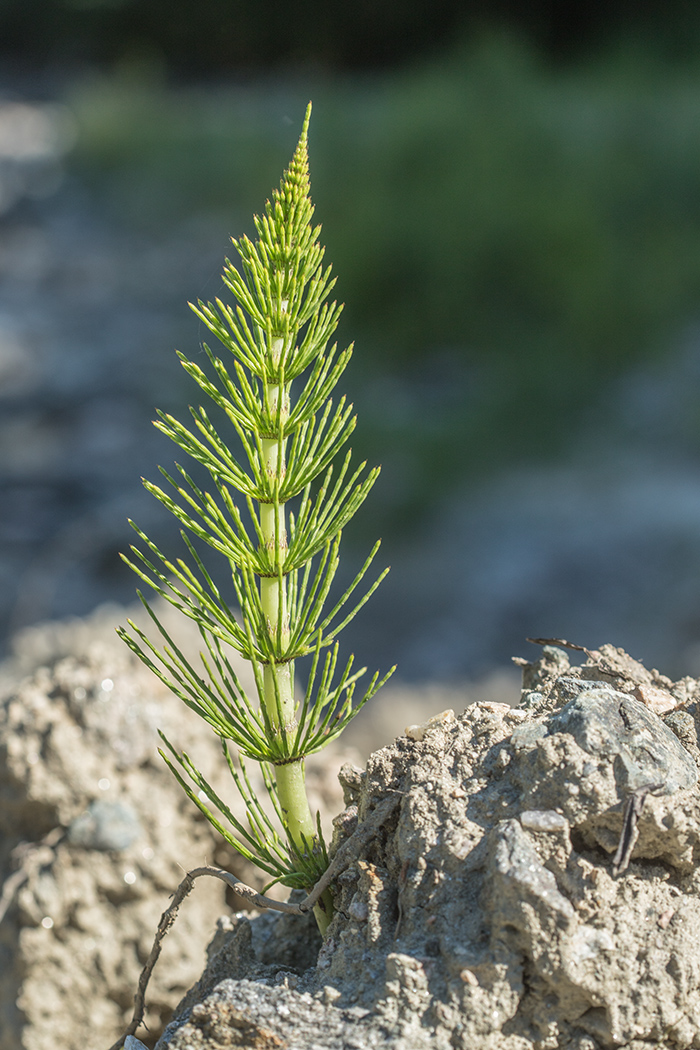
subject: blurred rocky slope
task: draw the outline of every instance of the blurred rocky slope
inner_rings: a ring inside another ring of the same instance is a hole
[[[221,753],[211,731],[138,663],[114,634],[114,627],[126,614],[110,607],[90,618],[32,629],[19,639],[14,658],[0,669],[3,699],[0,708],[0,861],[7,911],[0,925],[0,1047],[33,1050],[111,1045],[130,1014],[138,975],[148,953],[159,917],[186,869],[209,862],[224,864],[261,887],[258,873],[239,865],[185,796],[156,751],[158,729],[163,729],[221,784],[221,790],[231,797]],[[166,951],[167,963],[154,986],[147,1022],[154,1035],[201,969],[205,947],[226,904],[222,888],[212,883],[193,895]],[[310,763],[309,780],[313,802],[322,809],[326,824],[342,804],[342,794],[332,772],[343,756],[338,751],[324,763]],[[18,871],[27,875],[18,885]]]

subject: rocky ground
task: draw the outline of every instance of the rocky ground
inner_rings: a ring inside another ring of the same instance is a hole
[[[177,1050],[246,1046],[299,1050],[389,1047],[393,1050],[590,1050],[700,1047],[700,887],[696,870],[700,828],[700,793],[698,789],[700,680],[669,681],[611,646],[578,654],[547,644],[537,662],[520,661],[524,688],[509,697],[519,707],[455,689],[446,694],[396,688],[387,705],[405,723],[397,738],[363,760],[358,750],[332,753],[310,767],[309,784],[343,861],[336,883],[336,914],[324,944],[309,919],[240,911],[241,898],[226,900],[221,883],[203,879],[183,904],[147,991],[146,1044]],[[220,756],[210,733],[137,664],[112,633],[125,611],[106,608],[91,618],[34,629],[18,639],[13,658],[0,668],[0,871],[0,1050],[109,1047],[127,1026],[136,984],[160,915],[187,867],[216,862],[257,886],[255,871],[236,864],[189,803],[156,754],[155,728],[163,728],[217,778]],[[453,708],[426,719],[442,698]],[[371,747],[367,726],[357,741]]]
[[[314,928],[298,919],[234,916],[212,947],[208,967],[158,1044],[159,1050],[214,1050],[233,1045],[302,1050],[389,1047],[393,1050],[584,1050],[700,1047],[700,912],[697,856],[700,834],[697,727],[700,682],[689,678],[673,683],[609,645],[589,654],[582,667],[572,667],[563,649],[547,646],[536,663],[522,662],[524,687],[519,707],[478,701],[457,717],[450,712],[408,732],[371,756],[365,772],[344,770],[346,817],[337,823],[345,835],[359,835],[380,811],[385,815],[365,848],[344,847],[350,856],[337,882],[336,914],[320,951]],[[289,935],[297,946],[290,965]]]

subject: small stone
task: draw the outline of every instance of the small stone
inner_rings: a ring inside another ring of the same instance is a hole
[[[463,861],[469,854],[473,848],[474,844],[473,838],[461,827],[451,827],[446,830],[443,837],[444,844],[450,854],[458,860]]]
[[[537,741],[546,736],[548,731],[546,724],[529,722],[517,727],[513,732],[510,739],[511,748],[516,752],[533,750],[537,745]]]
[[[427,732],[427,727],[424,725],[411,724],[405,728],[405,735],[410,739],[414,741],[419,742],[423,740]]]
[[[365,775],[364,771],[348,761],[342,765],[338,773],[338,780],[343,791],[344,803],[346,807],[357,803],[359,798],[363,779]]]
[[[523,829],[539,832],[543,832],[556,833],[568,830],[568,822],[564,816],[553,810],[530,810],[521,813],[519,819]]]
[[[606,930],[597,928],[582,924],[574,933],[571,939],[571,953],[574,959],[579,962],[594,958],[601,952],[610,952],[615,950],[615,943],[610,933]]]
[[[583,681],[579,678],[571,676],[562,676],[556,679],[556,687],[557,695],[565,702],[572,700],[579,696],[582,692],[589,691],[591,686],[589,681]]]
[[[668,713],[673,710],[678,706],[677,701],[667,690],[644,684],[636,687],[633,692],[632,695],[657,715],[661,716]]]
[[[359,922],[363,922],[367,921],[368,915],[368,908],[367,903],[363,900],[358,898],[354,898],[349,907],[348,912],[351,918]]]
[[[507,923],[517,928],[522,919],[521,910],[525,901],[539,912],[553,914],[569,921],[574,915],[573,904],[559,892],[554,875],[542,865],[531,838],[516,820],[506,820],[499,823],[494,830],[495,845],[489,882],[503,914],[508,916]]]
[[[664,723],[677,737],[688,752],[693,755],[697,764],[699,764],[700,754],[696,722],[691,711],[676,709],[664,717]]]
[[[69,843],[89,849],[104,851],[120,851],[129,847],[142,833],[141,826],[134,810],[126,803],[116,802],[94,801],[85,812],[73,820],[69,826],[67,836]]]
[[[521,708],[526,711],[530,709],[535,708],[542,704],[545,698],[543,693],[538,691],[531,691],[523,690],[521,696]]]
[[[453,709],[448,709],[429,718],[425,723],[418,725],[408,725],[405,730],[405,735],[415,741],[422,741],[425,737],[427,732],[441,724],[450,722],[455,720],[455,714]]]
[[[669,925],[675,913],[675,909],[669,907],[658,916],[657,924],[660,928],[665,930]]]
[[[464,983],[474,987],[479,987],[479,980],[472,970],[465,968],[460,971],[459,976]]]

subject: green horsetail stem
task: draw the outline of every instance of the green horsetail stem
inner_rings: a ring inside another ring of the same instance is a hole
[[[161,411],[154,425],[207,471],[212,485],[204,490],[179,463],[174,474],[161,469],[167,488],[145,481],[145,486],[180,522],[188,558],[171,559],[134,524],[143,547],[133,546],[124,560],[154,591],[196,624],[203,642],[198,663],[193,664],[179,648],[145,598],[138,593],[161,639],[157,645],[132,621],[118,632],[135,654],[220,737],[232,780],[245,808],[246,822],[240,820],[184,752],[178,752],[165,737],[162,755],[191,800],[240,855],[257,864],[274,882],[309,891],[326,869],[329,861],[318,818],[311,813],[305,787],[305,759],[336,738],[391,674],[374,674],[360,696],[355,693],[366,668],[354,669],[354,657],[339,662],[338,635],[369,598],[388,570],[356,597],[378,549],[378,541],[351,584],[340,597],[330,596],[338,566],[341,531],[365,499],[380,470],[353,465],[348,450],[339,464],[334,461],[356,427],[351,404],[330,397],[353,352],[329,345],[343,307],[327,300],[335,282],[323,256],[309,192],[307,136],[311,109],[309,105],[292,163],[255,224],[259,240],[233,240],[241,269],[226,261],[222,280],[236,302],[197,303],[191,307],[224,349],[225,360],[203,343],[212,374],[180,354],[184,369],[222,415],[236,452],[203,406],[191,408],[192,427]],[[219,554],[231,575],[239,610],[230,608],[199,553],[202,543]],[[257,696],[248,695],[229,656],[233,649],[252,664]],[[263,807],[247,774],[246,760],[258,761],[271,806]],[[332,918],[332,892],[327,890],[314,910],[322,934]],[[304,696],[295,693],[295,661],[309,656],[311,664]]]

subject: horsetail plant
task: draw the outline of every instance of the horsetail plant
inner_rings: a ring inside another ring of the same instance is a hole
[[[186,659],[140,591],[139,596],[160,635],[158,646],[132,621],[118,632],[134,653],[220,736],[225,759],[248,816],[244,825],[189,759],[161,735],[167,750],[160,752],[184,790],[211,823],[237,851],[272,877],[270,882],[310,890],[329,864],[318,815],[313,818],[306,795],[304,759],[333,741],[388,678],[375,674],[360,697],[355,688],[367,669],[353,670],[354,657],[339,663],[337,637],[378,586],[387,570],[357,599],[355,595],[379,547],[378,541],[348,589],[337,599],[329,594],[338,568],[341,531],[365,499],[380,470],[351,465],[350,450],[339,465],[333,462],[355,428],[355,415],[343,396],[335,405],[331,395],[353,352],[329,345],[343,306],[327,301],[335,282],[319,241],[320,226],[312,226],[307,145],[310,103],[291,164],[263,215],[254,219],[258,240],[232,240],[242,265],[239,271],[226,259],[222,280],[237,302],[234,308],[220,300],[190,306],[227,352],[227,363],[205,344],[214,379],[180,353],[182,367],[225,417],[244,455],[236,454],[203,407],[190,408],[193,427],[159,411],[155,426],[209,473],[213,488],[206,491],[177,463],[175,477],[160,467],[166,489],[144,480],[145,487],[179,520],[190,560],[171,560],[131,521],[144,547],[123,559],[150,587],[196,624],[203,642],[199,666]],[[227,559],[240,612],[236,617],[201,558],[195,542],[201,541]],[[246,759],[258,761],[281,832],[258,800],[246,770]],[[232,649],[251,662],[258,700],[246,693],[229,658]],[[300,700],[295,692],[295,661],[310,657],[307,686]],[[314,909],[322,933],[332,917],[332,898],[327,890]]]

